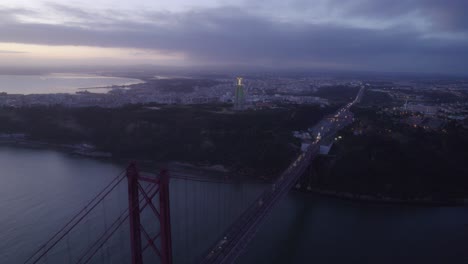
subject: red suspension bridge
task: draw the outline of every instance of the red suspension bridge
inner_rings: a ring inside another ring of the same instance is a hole
[[[68,262],[80,264],[90,263],[119,229],[125,226],[129,229],[131,257],[131,264],[141,264],[145,262],[144,254],[148,251],[152,252],[151,263],[157,262],[165,264],[173,263],[169,191],[169,175],[167,170],[161,170],[157,176],[144,174],[139,171],[136,165],[132,163],[123,171],[114,178],[109,183],[60,229],[34,251],[24,264],[46,263],[54,248],[70,235],[77,226],[85,224],[85,219],[121,185],[126,183],[128,195],[128,208],[118,213],[113,222],[105,227],[104,231],[98,233],[96,238],[80,251],[78,256],[68,258]],[[319,153],[321,142],[334,137],[335,133],[349,123],[351,114],[348,109],[360,100],[363,93],[362,87],[357,96],[353,101],[337,111],[334,116],[333,120],[323,120],[314,127],[313,131],[320,131],[320,136],[301,154],[294,160],[290,166],[253,201],[247,209],[243,211],[224,233],[214,243],[199,260],[200,263],[232,263],[241,255],[255,235],[267,216],[278,202],[283,198],[310,166],[311,162]],[[143,213],[151,215],[152,221],[142,221],[141,217]]]

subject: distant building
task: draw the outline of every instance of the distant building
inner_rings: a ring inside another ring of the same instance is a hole
[[[443,120],[439,118],[429,117],[416,116],[412,116],[407,118],[403,121],[403,122],[415,128],[419,128],[417,127],[423,128],[427,130],[440,130],[444,126],[446,122]]]
[[[422,124],[423,128],[430,130],[438,130],[442,128],[444,126],[445,122],[444,120],[437,118],[426,118]]]
[[[319,152],[319,154],[324,155],[328,155],[334,142],[333,141],[329,144],[331,145],[320,145]]]
[[[237,77],[237,82],[235,94],[234,108],[237,110],[243,110],[245,106],[245,94],[244,87],[242,83],[243,78],[239,77]]]
[[[438,107],[434,106],[430,106],[419,104],[410,104],[406,103],[404,107],[405,110],[409,112],[416,112],[421,113],[425,115],[436,115],[439,109]]]
[[[462,122],[462,126],[466,129],[468,129],[468,118],[467,118]]]

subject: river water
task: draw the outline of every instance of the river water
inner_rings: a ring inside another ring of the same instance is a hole
[[[461,207],[419,207],[360,203],[296,192],[292,192],[280,202],[269,217],[244,255],[237,263],[468,263],[468,209]],[[109,162],[74,156],[51,150],[26,149],[0,146],[0,264],[22,263],[35,249],[58,229],[117,174],[122,171],[123,167]],[[194,263],[253,199],[266,186],[261,184],[221,183],[198,182],[173,179],[170,186],[171,214],[174,263]],[[115,214],[124,210],[127,205],[126,187],[123,183],[82,224],[62,241],[53,252],[48,253],[43,263],[72,263],[99,232],[110,225]],[[92,263],[129,263],[128,226],[126,222],[104,248],[97,253]],[[147,212],[142,219],[150,233],[157,225],[155,219]],[[152,259],[151,255],[145,253],[145,259]]]
[[[90,89],[80,89],[83,88],[106,87],[114,85],[127,85],[139,83],[142,81],[134,79],[117,77],[77,74],[50,74],[48,75],[0,75],[0,92],[5,92],[9,94],[39,94],[62,93],[74,93],[78,91],[83,91],[88,90],[89,92],[100,93],[105,93],[111,90],[106,88]]]

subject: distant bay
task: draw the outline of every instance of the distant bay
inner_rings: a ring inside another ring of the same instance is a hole
[[[134,84],[143,82],[141,80],[128,78],[82,74],[54,73],[56,74],[40,75],[0,75],[0,92],[5,92],[9,94],[42,94],[65,93],[72,94],[78,91],[83,91],[88,90],[89,92],[100,93],[107,93],[111,88],[100,88],[96,89],[96,87],[109,87],[113,85],[121,86]]]

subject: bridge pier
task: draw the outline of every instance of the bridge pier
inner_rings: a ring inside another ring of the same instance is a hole
[[[299,178],[295,186],[296,189],[302,191],[306,191],[310,192],[314,186],[316,186],[319,182],[319,176],[316,170],[316,165],[312,163],[307,167],[307,168],[303,175]]]
[[[130,237],[131,249],[131,264],[142,264],[143,262],[142,255],[141,234],[140,225],[141,227],[140,218],[140,211],[139,200],[138,183],[139,173],[136,166],[133,162],[127,169],[128,188],[129,210]]]
[[[162,170],[160,174],[160,198],[159,196],[160,204],[160,215],[161,237],[161,260],[163,264],[172,264],[172,251],[171,230],[170,217],[169,194],[169,176],[167,170]]]
[[[169,201],[169,176],[167,170],[161,170],[159,178],[153,178],[141,176],[136,165],[132,162],[127,169],[128,186],[129,208],[130,226],[131,260],[131,264],[143,264],[143,259],[142,254],[145,249],[149,247],[153,249],[154,253],[160,258],[162,264],[172,264],[172,248]],[[159,222],[160,230],[152,236],[145,230],[140,221],[140,215],[143,209],[147,204],[150,208]],[[153,198],[159,193],[159,210],[153,202]],[[139,182],[148,182],[151,186],[145,190]],[[144,234],[147,244],[143,249],[142,245],[142,233]],[[147,202],[140,208],[140,199],[143,198]],[[158,248],[156,240],[160,240],[160,247]]]

